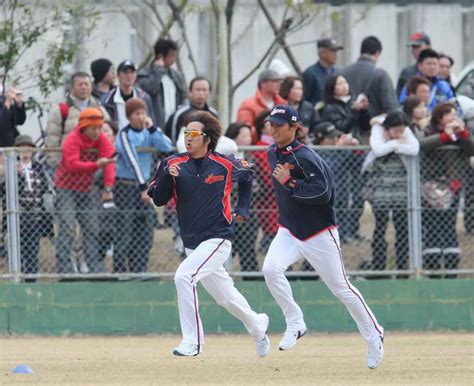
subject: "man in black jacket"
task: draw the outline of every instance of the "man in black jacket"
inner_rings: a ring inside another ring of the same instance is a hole
[[[153,104],[153,115],[157,121],[156,124],[163,129],[168,119],[176,110],[178,106],[182,105],[186,97],[186,91],[182,75],[170,67],[176,62],[177,48],[175,41],[164,39],[159,39],[154,48],[155,54],[155,58],[149,67],[143,69],[138,72],[138,82],[141,88],[151,96]]]
[[[15,139],[19,134],[16,125],[22,125],[26,119],[26,112],[24,104],[22,100],[22,94],[20,90],[12,88],[6,90],[5,97],[0,96],[0,148],[5,147],[13,147]]]

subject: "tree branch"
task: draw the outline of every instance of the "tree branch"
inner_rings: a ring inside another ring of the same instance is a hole
[[[278,41],[284,50],[288,58],[296,72],[301,77],[302,71],[299,65],[293,55],[285,40],[285,35],[292,23],[293,19],[290,18],[283,21],[282,26],[278,29],[263,0],[258,0],[259,5],[266,17],[275,35],[278,39]]]
[[[261,65],[265,60],[267,56],[271,51],[273,49],[274,45],[278,43],[279,36],[275,36],[274,40],[272,42],[269,47],[262,56],[262,57],[258,63],[238,82],[234,85],[232,86],[231,91],[232,96],[238,88],[249,78],[253,75],[254,72],[258,70]]]
[[[174,0],[167,0],[168,4],[172,11],[174,19],[176,20],[182,32],[183,39],[188,51],[189,56],[189,60],[190,60],[193,66],[194,71],[197,76],[198,70],[192,49],[188,39],[184,22],[181,16],[181,12],[183,8],[179,9],[173,1]],[[187,3],[187,0],[182,0],[182,3]]]

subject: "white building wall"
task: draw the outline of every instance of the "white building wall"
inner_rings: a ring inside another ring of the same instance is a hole
[[[413,31],[424,31],[431,37],[434,49],[450,54],[455,60],[455,72],[460,70],[470,58],[464,58],[465,53],[474,51],[465,46],[473,42],[463,40],[463,13],[469,12],[474,13],[474,5],[468,8],[453,4],[449,5],[427,4],[402,7],[387,3],[371,6],[365,18],[357,23],[362,12],[368,8],[364,5],[347,5],[343,7],[322,6],[321,11],[307,27],[288,37],[287,41],[302,71],[317,59],[315,41],[322,36],[330,36],[338,31],[337,39],[345,45],[345,50],[340,56],[340,65],[344,65],[357,59],[360,51],[360,43],[365,36],[375,35],[382,41],[383,50],[379,65],[387,70],[395,84],[401,67],[411,62],[412,58],[406,45],[407,36]],[[132,26],[128,18],[119,12],[112,12],[112,5],[119,3],[123,8],[130,10],[130,1],[104,1],[95,3],[98,8],[104,11],[96,28],[84,44],[82,55],[85,59],[76,70],[89,70],[90,61],[100,57],[110,58],[116,65],[124,59],[132,59],[138,64],[146,54],[146,45],[138,36],[143,35],[152,45],[158,34],[150,21],[150,11],[133,6],[133,18],[137,31]],[[254,66],[273,40],[273,34],[265,17],[255,1],[237,2],[233,24],[233,38],[242,37],[232,45],[233,68],[233,82],[237,82]],[[186,17],[187,34],[201,75],[206,75],[215,83],[217,65],[214,17],[208,5]],[[240,103],[244,98],[255,93],[257,82],[258,71],[238,89],[234,97],[233,118]],[[287,1],[268,1],[268,6],[276,21],[280,23]],[[188,50],[183,47],[180,54],[187,82],[196,75],[188,57]],[[20,131],[39,137],[39,132],[36,117],[31,116]],[[39,45],[24,58],[22,64],[26,65],[44,53]],[[410,31],[400,31],[397,16],[406,13],[411,27]],[[57,102],[64,93],[60,90],[43,102]],[[275,57],[291,67],[284,52],[280,49]],[[169,11],[162,1],[159,12],[165,20]],[[25,90],[26,96],[31,95],[41,100],[39,93],[34,90]],[[170,31],[173,37],[179,37],[179,31],[175,28]],[[340,11],[340,19],[331,16]],[[209,3],[205,1],[198,1],[201,6]],[[47,37],[53,40],[54,32]],[[311,41],[302,45],[298,43]]]

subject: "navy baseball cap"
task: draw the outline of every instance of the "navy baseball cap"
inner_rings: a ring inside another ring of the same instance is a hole
[[[278,125],[282,125],[287,123],[291,125],[299,122],[299,115],[296,109],[295,109],[289,105],[280,104],[274,106],[272,110],[268,119],[270,122]]]

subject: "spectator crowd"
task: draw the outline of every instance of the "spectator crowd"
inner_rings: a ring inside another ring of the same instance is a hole
[[[233,154],[255,164],[256,176],[253,188],[252,213],[246,222],[237,224],[232,254],[239,257],[242,271],[259,271],[257,253],[267,249],[278,229],[278,211],[272,187],[270,167],[265,150],[240,153],[239,146],[267,146],[273,143],[268,117],[274,104],[289,104],[298,111],[301,124],[296,138],[301,142],[320,146],[317,150],[333,169],[337,190],[336,204],[341,242],[350,245],[362,240],[359,223],[366,201],[371,204],[375,225],[372,240],[372,258],[361,262],[360,270],[385,270],[387,262],[386,230],[391,220],[395,228],[396,270],[409,269],[407,191],[407,168],[409,157],[421,156],[421,178],[423,249],[423,267],[430,270],[458,268],[461,254],[456,232],[456,222],[460,199],[464,195],[464,225],[467,233],[474,234],[474,158],[473,126],[459,106],[451,80],[452,57],[432,49],[430,37],[417,31],[407,41],[416,62],[402,69],[395,88],[388,74],[378,63],[383,52],[381,40],[370,35],[361,42],[359,59],[344,68],[338,66],[338,53],[345,48],[333,39],[323,38],[316,43],[318,60],[301,74],[285,76],[272,67],[259,72],[255,93],[240,103],[235,120],[219,140],[216,151],[228,155]],[[22,273],[37,273],[40,239],[55,236],[57,273],[106,272],[104,257],[112,255],[114,272],[146,272],[156,228],[163,227],[146,192],[152,173],[164,155],[184,151],[184,124],[190,112],[207,111],[218,118],[219,112],[210,104],[213,90],[211,81],[204,76],[197,76],[186,86],[180,73],[173,68],[179,47],[172,40],[160,39],[155,46],[155,57],[149,66],[139,70],[131,60],[124,60],[116,66],[106,58],[95,59],[90,66],[90,73],[81,71],[73,74],[68,95],[50,109],[43,147],[62,150],[33,153],[39,142],[17,130],[27,120],[22,92],[17,88],[7,88],[0,99],[0,148],[16,146],[20,149],[17,163],[20,217]],[[175,251],[184,259],[184,254],[175,207],[172,200],[165,209],[166,224],[172,227]],[[4,216],[6,207],[5,180],[5,158],[0,152],[0,184]],[[82,250],[83,259],[78,262],[71,257],[74,246]],[[358,145],[370,145],[370,151],[350,148]],[[54,211],[50,208],[45,197],[54,197]],[[449,144],[458,150],[437,150]],[[5,215],[2,221],[2,237],[6,230]]]

